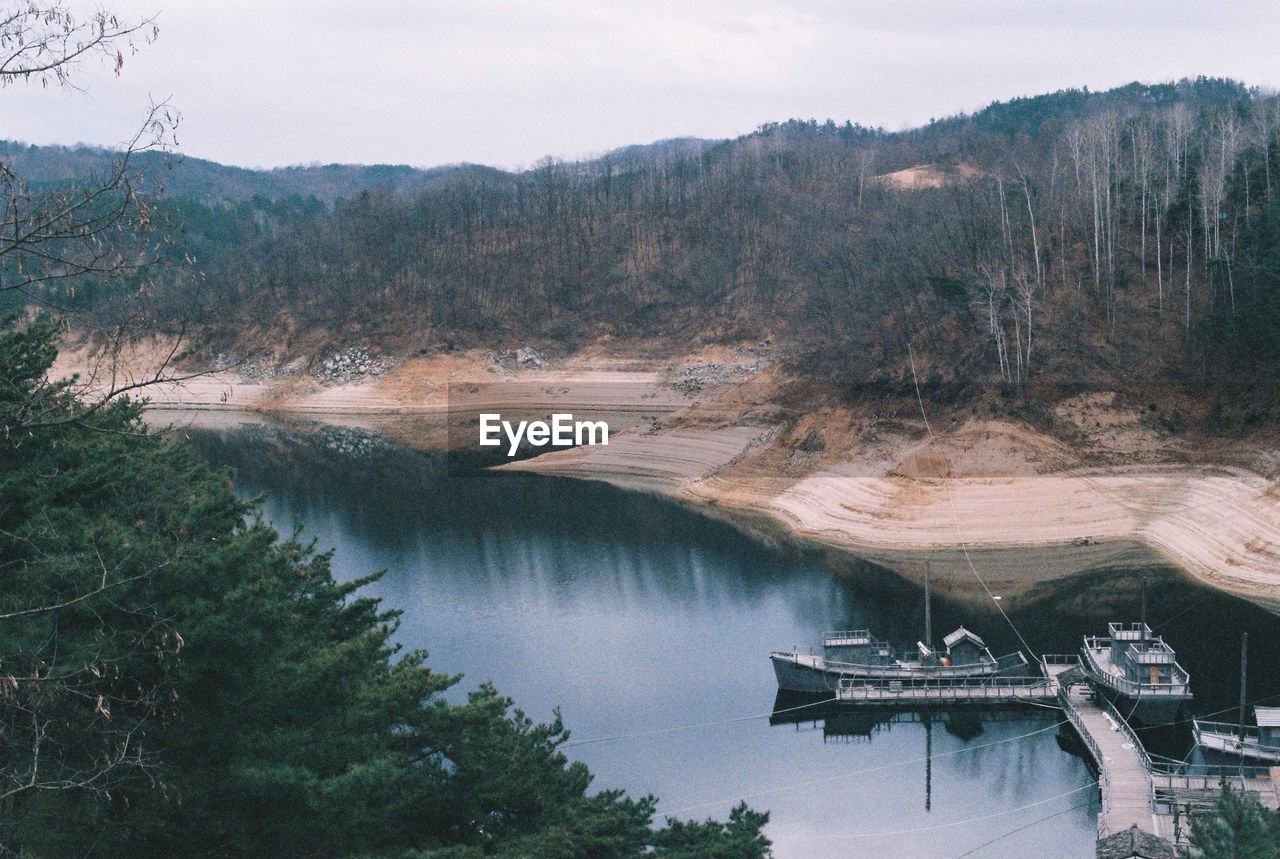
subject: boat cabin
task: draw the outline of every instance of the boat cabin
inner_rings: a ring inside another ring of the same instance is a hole
[[[955,665],[969,665],[990,661],[994,661],[984,641],[981,637],[961,626],[945,637],[943,641],[950,664]]]
[[[888,642],[875,639],[868,630],[847,630],[823,633],[824,658],[832,662],[874,666],[889,666],[894,660],[894,653]]]
[[[1144,623],[1109,623],[1110,662],[1125,679],[1137,684],[1159,686],[1183,682],[1184,678],[1177,662],[1175,651],[1168,645]]]
[[[1259,740],[1261,745],[1280,749],[1280,707],[1268,707],[1254,706],[1254,713],[1259,731]]]

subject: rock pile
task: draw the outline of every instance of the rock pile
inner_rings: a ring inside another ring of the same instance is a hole
[[[263,356],[237,359],[220,352],[213,361],[213,369],[220,371],[233,371],[244,383],[266,383],[286,377],[298,371],[298,360],[286,365],[277,365],[268,357]]]
[[[371,377],[382,375],[391,369],[391,364],[381,357],[372,357],[365,347],[351,347],[326,358],[313,373],[314,378],[324,384],[337,384],[348,383]]]
[[[679,367],[669,367],[666,374],[666,385],[688,396],[700,393],[703,389],[741,382],[782,358],[782,352],[767,341],[732,349],[733,360],[726,362],[711,362],[690,364]]]
[[[686,365],[679,369],[667,384],[672,388],[686,395],[696,394],[707,388],[740,381],[759,371],[760,367],[758,363],[742,364],[727,364],[716,362]]]
[[[517,349],[495,350],[489,354],[490,361],[505,370],[526,369],[537,369],[547,365],[549,358],[537,348],[532,346],[525,346]]]

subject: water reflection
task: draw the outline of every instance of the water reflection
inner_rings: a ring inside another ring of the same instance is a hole
[[[773,813],[770,829],[780,856],[954,856],[1011,832],[980,852],[985,856],[1025,856],[1054,844],[1054,855],[1091,856],[1097,807],[1088,766],[1061,741],[1056,711],[1024,709],[983,713],[866,716],[847,710],[795,711],[795,718],[767,717],[781,708],[767,650],[815,641],[825,628],[866,625],[901,647],[914,643],[924,622],[920,589],[872,565],[858,565],[838,577],[799,552],[775,550],[745,538],[733,528],[657,499],[587,482],[528,477],[451,477],[443,460],[384,445],[334,441],[272,426],[191,434],[209,460],[235,467],[243,494],[268,493],[264,512],[284,529],[300,519],[323,546],[335,546],[334,570],[343,579],[389,570],[371,590],[405,613],[399,637],[406,646],[427,648],[437,669],[466,675],[457,693],[489,679],[538,719],[560,707],[577,740],[627,735],[627,740],[582,744],[570,750],[597,773],[597,785],[660,795],[660,814],[723,815],[740,797]],[[1157,570],[1149,615],[1175,645],[1210,707],[1235,694],[1213,642],[1238,638],[1239,623],[1257,628],[1258,653],[1277,642],[1271,616]],[[1034,648],[1065,652],[1138,604],[1128,571],[1114,571],[1044,586],[1010,614]],[[934,629],[977,628],[998,653],[1020,646],[1002,617],[936,599]],[[1259,666],[1258,690],[1277,681]]]

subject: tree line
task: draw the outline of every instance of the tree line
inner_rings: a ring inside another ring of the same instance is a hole
[[[814,120],[773,123],[737,140],[572,163],[548,160],[521,174],[461,167],[416,196],[374,188],[329,206],[314,201],[261,199],[220,206],[171,199],[160,206],[183,236],[168,252],[186,254],[195,266],[152,266],[138,280],[154,319],[196,321],[206,342],[223,347],[259,334],[283,345],[320,330],[383,342],[392,349],[451,341],[479,344],[539,337],[570,346],[599,335],[668,338],[676,342],[775,336],[792,346],[798,367],[846,387],[901,374],[912,344],[933,383],[1028,385],[1090,376],[1104,385],[1119,373],[1248,382],[1274,366],[1274,338],[1259,319],[1275,318],[1277,281],[1267,250],[1275,245],[1275,190],[1280,178],[1280,100],[1230,80],[1200,79],[1100,92],[1070,91],[1005,103],[901,133]]]

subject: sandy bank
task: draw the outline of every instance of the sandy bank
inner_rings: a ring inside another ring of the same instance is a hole
[[[919,579],[925,555],[930,557],[939,587],[960,598],[986,599],[984,585],[1007,600],[1029,596],[1038,584],[1090,570],[1169,563],[1214,586],[1280,612],[1280,490],[1275,482],[1243,467],[1181,464],[1054,468],[1066,456],[1045,456],[1059,444],[1021,428],[992,423],[967,426],[935,440],[869,444],[837,453],[845,461],[786,469],[766,429],[732,427],[620,439],[616,447],[552,453],[508,467],[541,473],[577,476],[652,489],[747,520],[805,543],[853,553]]]
[[[1075,437],[1053,437],[1010,420],[969,418],[927,434],[921,421],[856,418],[838,410],[787,418],[768,402],[778,383],[768,368],[734,376],[743,353],[719,348],[673,361],[595,352],[537,367],[497,367],[490,352],[472,351],[409,358],[381,376],[327,385],[301,372],[256,380],[229,369],[146,390],[157,408],[295,413],[339,424],[369,425],[412,447],[440,447],[445,439],[441,421],[379,427],[379,417],[441,415],[451,400],[511,411],[559,410],[609,415],[615,434],[608,445],[552,452],[502,468],[598,480],[661,493],[781,538],[873,561],[919,579],[926,555],[931,559],[938,587],[961,599],[986,600],[986,587],[1006,599],[1034,598],[1037,585],[1089,570],[1171,563],[1202,581],[1280,612],[1280,484],[1280,455],[1272,444],[1210,443],[1167,436],[1105,394],[1089,394],[1061,403],[1056,412]],[[719,385],[688,385],[690,367],[718,366]],[[59,362],[63,373],[84,365],[85,357],[68,351]],[[800,443],[807,432],[822,437],[819,446]]]
[[[334,415],[432,415],[454,408],[577,409],[601,412],[667,414],[687,406],[696,398],[663,382],[665,362],[640,359],[621,360],[589,354],[543,366],[505,366],[494,362],[491,351],[473,350],[413,357],[397,361],[386,372],[338,381],[322,381],[297,363],[265,372],[256,366],[215,369],[163,366],[168,353],[163,342],[135,344],[113,362],[100,361],[82,349],[64,348],[50,375],[62,379],[78,373],[88,394],[161,376],[168,380],[150,384],[141,392],[156,409],[218,409],[289,414]]]

